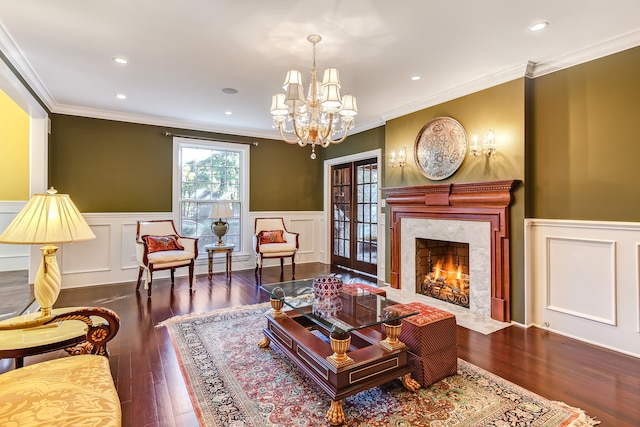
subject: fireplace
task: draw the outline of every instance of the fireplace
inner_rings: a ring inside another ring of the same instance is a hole
[[[416,292],[420,294],[445,301],[469,309],[470,286],[469,263],[469,243],[464,243],[420,238],[416,238],[415,252]]]
[[[400,289],[403,294],[417,294],[416,271],[416,239],[423,239],[462,243],[468,245],[469,259],[469,310],[503,322],[510,322],[509,206],[516,180],[506,180],[477,183],[461,183],[437,184],[413,187],[382,188],[390,214],[390,279],[392,288]]]

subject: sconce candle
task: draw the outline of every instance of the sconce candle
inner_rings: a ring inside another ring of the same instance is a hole
[[[399,167],[403,168],[406,164],[406,148],[402,147],[399,152],[397,160],[396,159],[396,155],[395,151],[391,151],[391,157],[389,160],[389,166],[392,167]]]
[[[489,129],[484,132],[481,146],[478,145],[478,136],[476,135],[472,136],[473,145],[469,147],[469,153],[475,157],[479,156],[481,153],[485,155],[485,157],[489,158],[496,153],[495,142],[493,130]]]

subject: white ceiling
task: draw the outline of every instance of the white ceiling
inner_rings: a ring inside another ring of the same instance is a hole
[[[305,38],[313,32],[322,35],[323,41],[317,45],[317,65],[319,72],[328,67],[340,68],[343,94],[356,95],[360,114],[356,118],[356,132],[382,125],[386,120],[526,75],[540,75],[640,44],[640,0],[456,0],[440,1],[326,0],[322,2],[273,0],[267,1],[195,0],[18,0],[0,2],[0,48],[52,112],[260,137],[276,137],[269,112],[271,95],[280,90],[287,69],[297,68],[306,80],[312,64],[312,46]],[[527,28],[537,21],[547,21],[551,25],[543,32],[531,33]],[[117,55],[129,59],[127,66],[112,62]],[[234,96],[221,92],[228,87],[239,90]],[[118,100],[115,93],[126,93],[127,100]],[[421,75],[421,81],[411,81],[412,75]]]

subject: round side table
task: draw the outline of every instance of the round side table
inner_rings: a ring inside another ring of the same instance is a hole
[[[70,352],[72,347],[86,342],[86,331],[87,325],[81,322],[69,321],[33,328],[0,331],[0,358],[13,358],[15,362],[15,367],[19,368],[23,366],[24,357],[62,349]],[[3,320],[0,324],[12,324],[29,322],[41,316],[40,311]],[[77,308],[71,307],[59,309],[53,308],[52,315],[58,315],[77,310]]]

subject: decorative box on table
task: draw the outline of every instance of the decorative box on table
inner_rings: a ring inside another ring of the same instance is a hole
[[[388,307],[401,313],[418,311],[419,314],[402,319],[402,328],[399,339],[406,344],[410,351],[408,355],[414,378],[423,386],[427,386],[436,382],[443,378],[457,373],[457,336],[455,315],[446,311],[418,302],[414,302],[406,304],[399,304]]]

